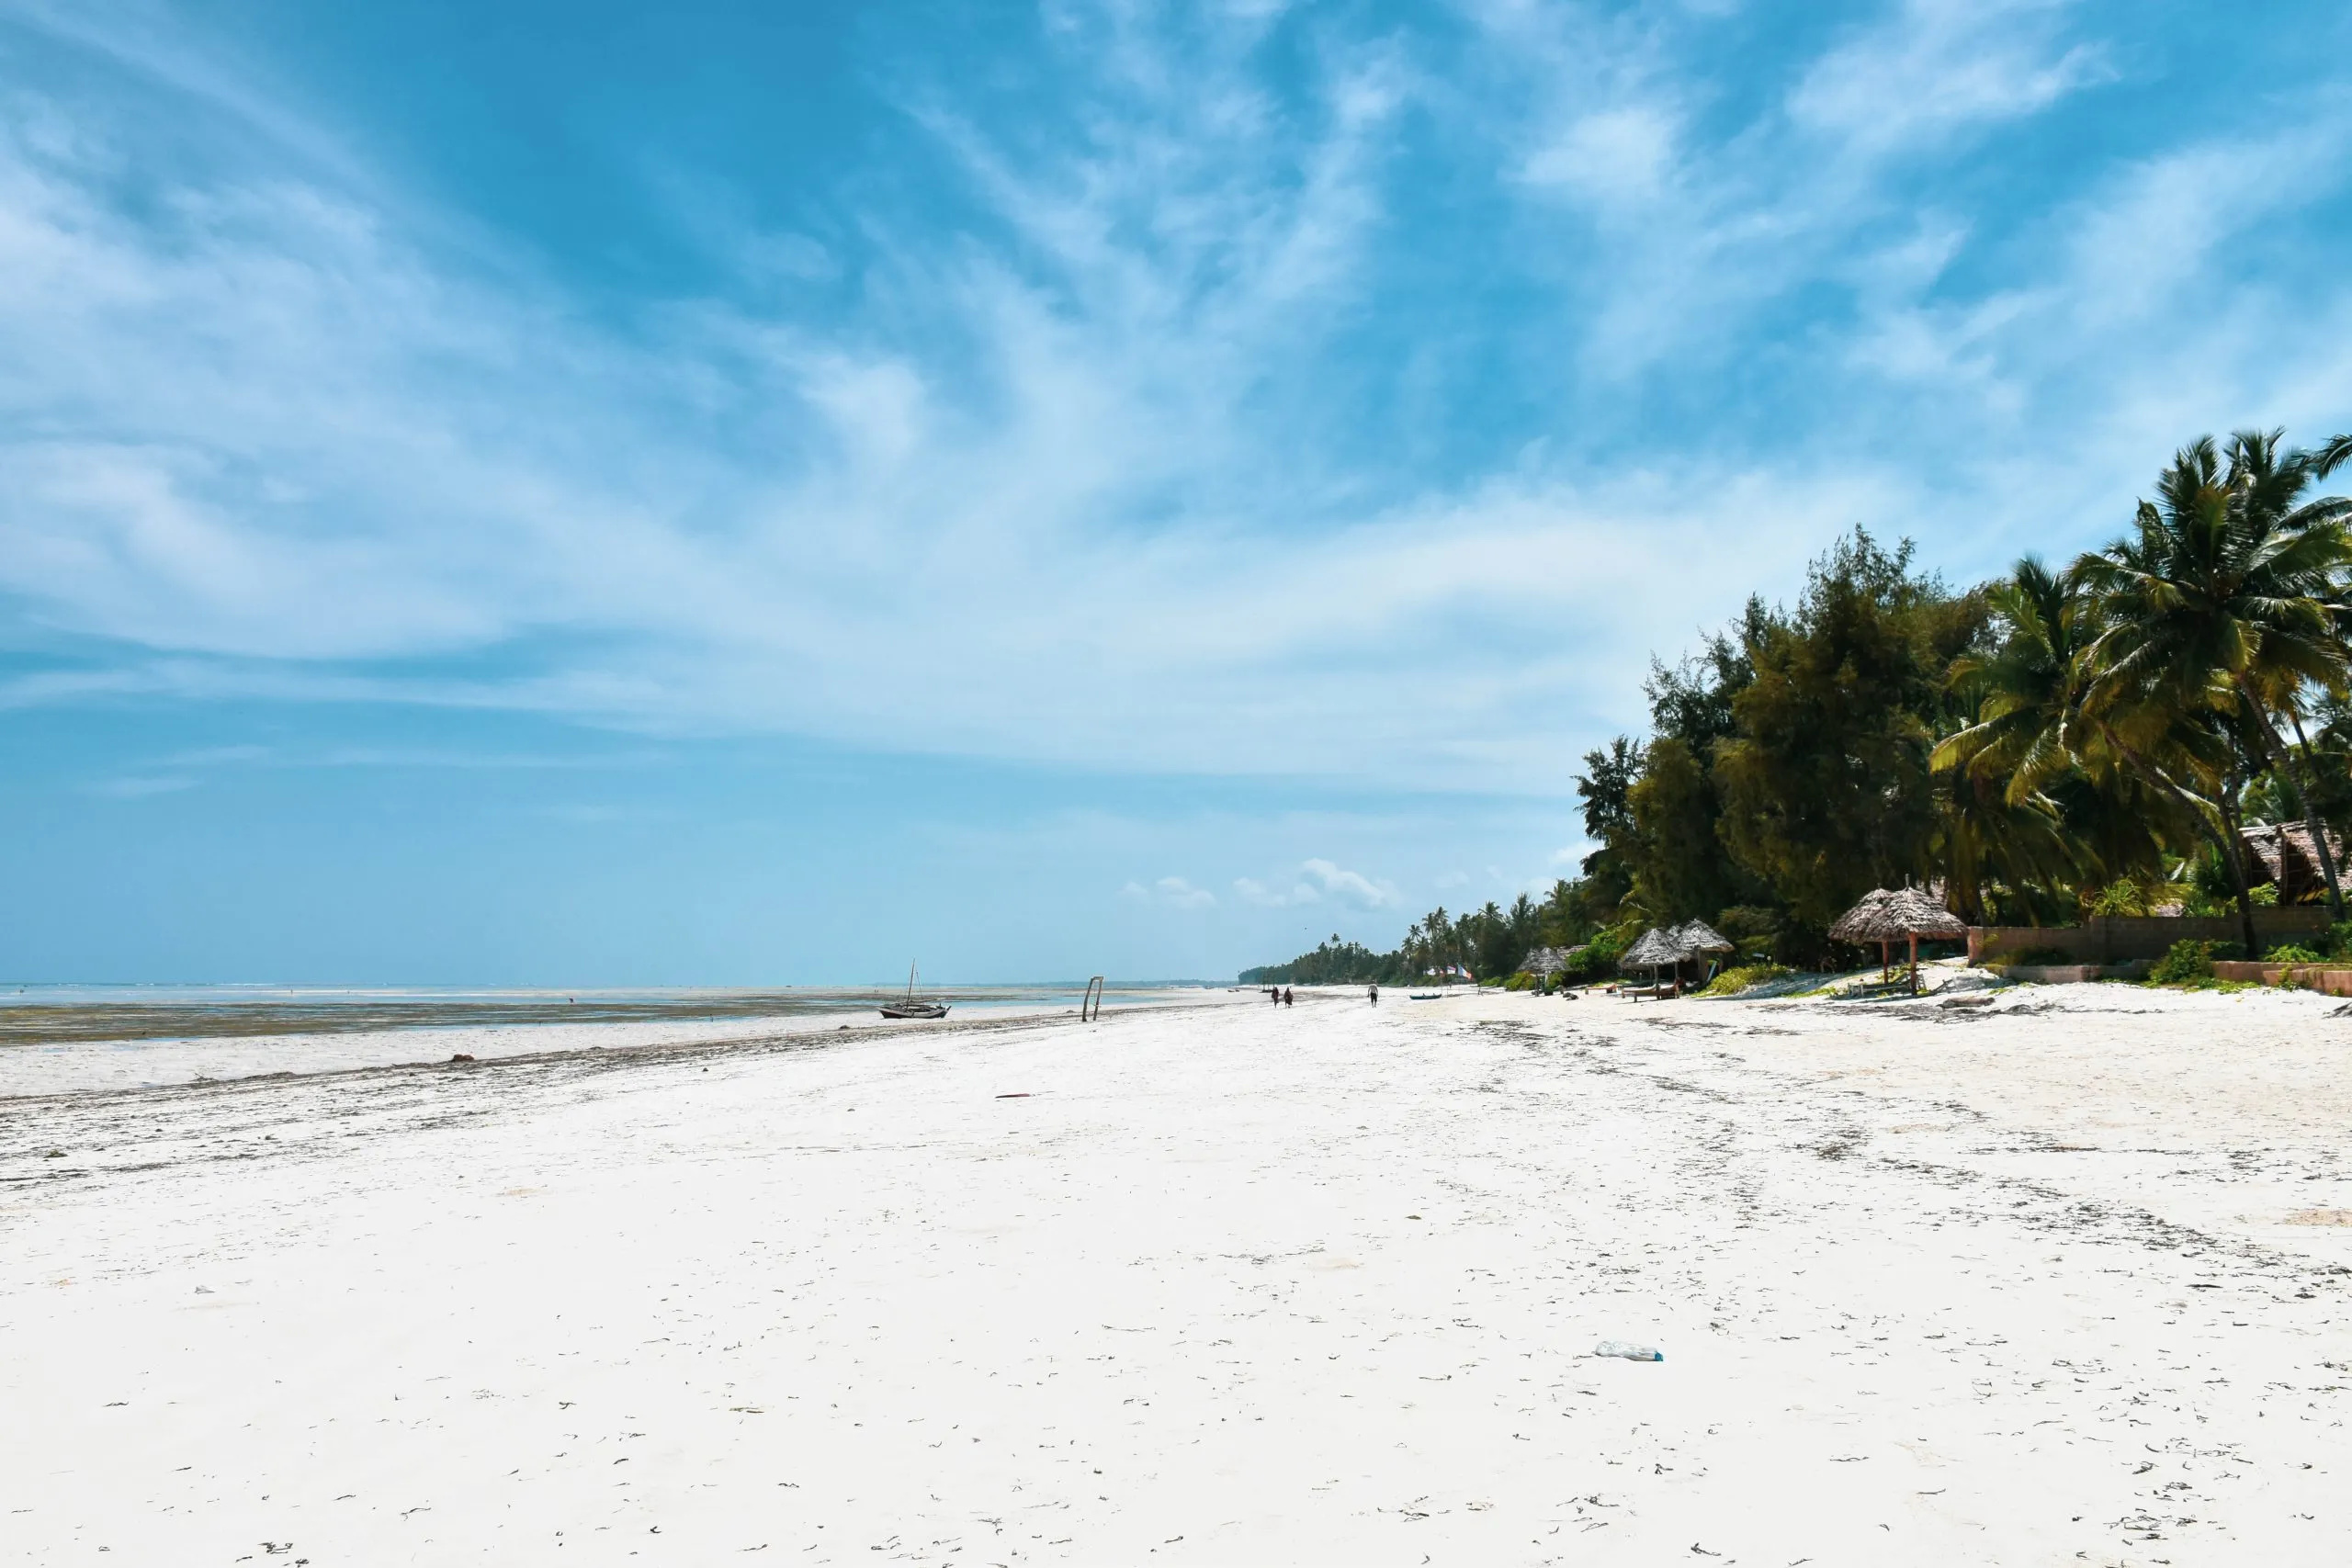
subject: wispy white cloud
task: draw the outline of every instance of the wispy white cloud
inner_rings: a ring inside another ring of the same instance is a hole
[[[1136,881],[1130,881],[1122,887],[1122,896],[1134,901],[1160,904],[1178,908],[1200,908],[1213,906],[1217,902],[1215,895],[1207,890],[1194,886],[1184,877],[1170,875],[1159,878],[1148,886]]]
[[[1245,6],[1184,32],[1147,8],[1057,6],[1046,20],[1069,83],[1051,137],[1014,135],[943,86],[910,94],[910,110],[980,215],[953,239],[864,211],[855,314],[835,319],[733,299],[654,299],[621,332],[596,326],[527,265],[450,250],[436,218],[220,50],[184,45],[153,15],[124,29],[44,9],[45,25],[179,95],[178,157],[133,204],[123,186],[153,127],[122,104],[22,81],[0,110],[0,581],[40,635],[112,639],[103,667],[12,677],[0,704],[228,694],[526,709],[658,731],[789,729],[860,743],[1145,769],[1339,775],[1366,783],[1560,791],[1597,731],[1631,720],[1640,669],[1757,589],[1784,591],[1826,536],[1858,520],[1953,540],[1962,522],[2030,493],[2008,529],[2111,502],[2116,462],[2148,465],[2226,400],[2259,418],[2326,418],[2352,360],[2314,333],[2256,359],[2221,342],[2222,375],[2180,378],[2150,330],[2206,288],[2224,241],[2332,187],[2347,137],[2322,109],[2267,137],[2190,131],[2007,235],[2004,268],[1965,190],[1919,203],[1909,173],[2067,104],[2116,74],[2078,6],[1918,0],[1838,33],[1734,115],[1691,61],[1709,17],[1501,6],[1473,12],[1489,47],[1463,79],[1440,81],[1408,35],[1321,28],[1295,82],[1257,56],[1271,18]],[[1372,357],[1450,352],[1440,327],[1365,346],[1398,260],[1449,238],[1409,229],[1389,172],[1432,122],[1458,159],[1490,152],[1494,230],[1453,242],[1528,295],[1516,356],[1567,367],[1527,382],[1523,458],[1414,468],[1330,412]],[[763,230],[694,171],[658,171],[686,229],[749,270],[832,281],[854,264],[815,237]],[[1708,386],[1809,355],[1750,400],[1820,399],[1771,442],[1716,439],[1713,404],[1604,440],[1647,377]],[[1373,901],[1313,862],[1240,897]],[[2008,454],[1922,470],[1912,432],[1932,415],[1943,446]],[[1770,314],[1820,289],[1848,303],[1792,333]],[[2241,291],[2237,325],[2282,319]],[[2337,284],[2305,316],[2346,309]]]
[[[2041,111],[2068,94],[2114,77],[2106,50],[2095,43],[2068,41],[2064,31],[2075,0],[1905,0],[1892,14],[1865,25],[1807,68],[1788,97],[1788,114],[1796,125],[1871,155],[1883,155]]]
[[[2103,45],[2074,35],[2079,7],[2069,0],[1899,0],[1838,34],[1777,93],[1747,93],[1755,107],[1729,119],[1713,101],[1725,95],[1690,58],[1702,55],[1722,18],[1661,12],[1602,21],[1589,8],[1496,7],[1481,11],[1499,75],[1531,96],[1525,109],[1495,124],[1527,188],[1563,199],[1598,226],[1591,244],[1564,247],[1578,265],[1570,291],[1597,300],[1581,349],[1586,370],[1611,382],[1672,365],[1685,373],[1735,353],[1757,322],[1800,290],[1846,283],[1860,257],[1882,248],[1888,218],[1905,209],[1921,164],[1952,165],[1989,131],[2039,115],[2113,77]]]
[[[1363,510],[1309,536],[1263,525],[1287,454],[1255,438],[1240,413],[1268,364],[1340,293],[1378,208],[1367,166],[1401,88],[1379,51],[1337,66],[1316,130],[1273,159],[1247,153],[1266,130],[1248,98],[1210,106],[1222,149],[1187,149],[1186,90],[1051,175],[994,169],[978,134],[944,128],[1006,218],[1052,260],[1051,292],[985,258],[896,257],[899,288],[949,302],[988,367],[987,420],[940,367],[707,304],[679,310],[651,355],[582,332],[532,301],[441,274],[359,194],[295,180],[185,187],[162,228],[111,203],[97,163],[0,138],[0,333],[37,373],[0,390],[23,421],[0,455],[0,580],[48,624],[177,656],[141,677],[188,692],[253,691],[514,705],[663,728],[786,726],[857,741],[1227,771],[1371,769],[1402,780],[1532,775],[1557,766],[1537,736],[1494,739],[1498,716],[1521,701],[1595,703],[1641,656],[1563,660],[1553,642],[1564,620],[1604,633],[1693,583],[1591,583],[1574,570],[1633,530],[1659,540],[1713,521],[1639,475],[1598,491],[1535,479]],[[558,661],[459,678],[355,672],[355,660],[481,652],[550,629],[590,637]],[[784,432],[798,464],[688,442],[681,407],[707,400]],[[1173,192],[1152,244],[1123,242],[1122,215]],[[1468,617],[1487,625],[1487,647],[1461,648],[1450,629]],[[1238,194],[1219,174],[1235,159],[1260,171]],[[1811,530],[1794,508],[1755,527]],[[1270,727],[1267,690],[1293,687]]]
[[[96,782],[88,786],[88,793],[110,799],[133,800],[178,792],[195,787],[198,781],[193,777],[168,775],[126,775]]]
[[[1626,103],[1583,115],[1528,154],[1521,175],[1531,185],[1556,187],[1580,194],[1605,209],[1645,205],[1666,195],[1677,164],[1675,118],[1663,106],[1654,103]]]

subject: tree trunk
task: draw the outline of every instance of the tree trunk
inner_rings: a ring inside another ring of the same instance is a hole
[[[2233,780],[2223,784],[2219,805],[2228,842],[2223,858],[2232,876],[2241,916],[2244,955],[2248,960],[2259,960],[2261,953],[2255,929],[2249,881],[2243,863],[2243,839],[2239,829],[2238,787]]]
[[[2313,813],[2301,774],[2278,739],[2242,676],[2236,682],[2239,695],[2249,710],[2255,731],[2259,735],[2270,764],[2288,780],[2307,829],[2311,831],[2326,887],[2332,920],[2340,922],[2346,918],[2343,898],[2332,853],[2326,840],[2326,827]],[[2282,869],[2285,846],[2282,828],[2281,840]]]
[[[2313,824],[2323,864],[2329,880],[2332,914],[2339,923],[2345,919],[2332,852],[2325,840],[2326,822],[2316,818],[2309,801],[2298,785],[2298,799],[2307,822]],[[2305,768],[2316,777],[2316,763],[2298,714],[2290,707],[2289,711]]]

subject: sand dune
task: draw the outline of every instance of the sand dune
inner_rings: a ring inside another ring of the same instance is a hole
[[[2352,1560],[2352,1024],[2306,996],[2185,997],[2076,987],[1970,1008],[1476,999],[1368,1008],[1353,994],[978,1029],[538,1055],[511,1064],[328,1074],[0,1103],[0,1554],[33,1562],[1086,1562],[2336,1563]],[[1662,1365],[1592,1359],[1603,1337],[1658,1344]]]

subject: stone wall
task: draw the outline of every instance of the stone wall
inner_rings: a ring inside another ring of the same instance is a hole
[[[2352,996],[2352,968],[2337,965],[2282,965],[2240,961],[2217,961],[2213,966],[2215,977],[2225,980],[2252,981],[2267,986],[2308,989],[2334,996]]]
[[[2098,964],[2163,957],[2177,941],[2201,941],[2236,944],[2241,939],[2239,919],[2233,914],[2222,917],[2119,917],[2093,919],[2077,927],[1971,927],[1968,947],[1970,964],[1998,962],[2004,955],[2039,949],[2062,951],[2075,963]],[[2331,923],[2324,905],[2256,908],[2254,915],[2256,934],[2265,946],[2324,935]]]

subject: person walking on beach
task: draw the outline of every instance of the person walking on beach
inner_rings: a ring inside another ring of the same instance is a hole
[[[1379,999],[1379,987],[1375,983],[1369,986],[1368,990],[1370,1004],[1376,1007]]]
[[[1280,999],[1283,1005],[1288,1006],[1294,1004],[1294,998],[1290,988],[1284,987],[1282,992]]]

